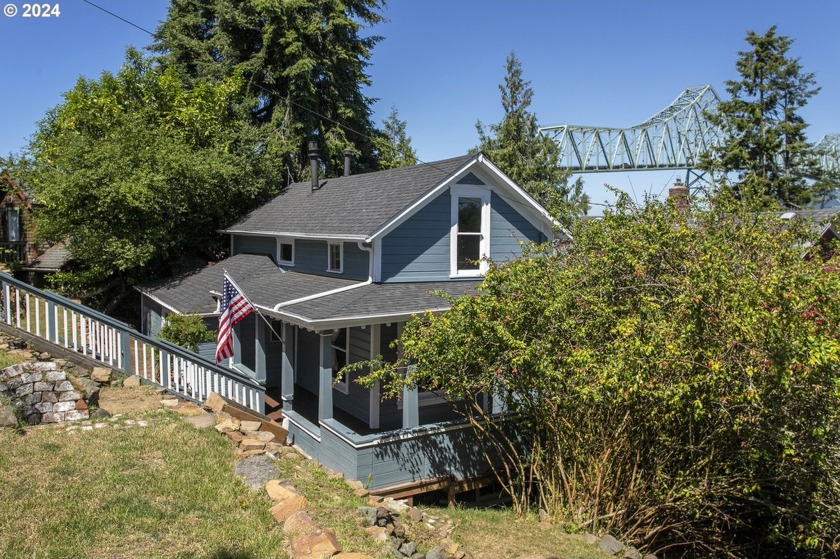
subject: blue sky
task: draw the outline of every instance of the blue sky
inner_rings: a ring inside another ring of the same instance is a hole
[[[710,83],[721,96],[725,96],[724,81],[737,78],[734,65],[738,51],[746,49],[746,30],[762,33],[775,23],[780,33],[796,39],[791,51],[816,78],[822,89],[802,113],[809,125],[808,138],[816,143],[825,133],[840,132],[840,43],[837,36],[840,3],[835,0],[740,0],[693,2],[659,0],[579,2],[570,0],[393,0],[383,12],[388,21],[371,31],[383,36],[372,57],[370,96],[378,99],[374,111],[378,122],[396,105],[422,161],[430,161],[460,155],[477,144],[475,122],[496,123],[502,115],[498,86],[503,79],[505,56],[515,50],[535,93],[533,107],[542,125],[569,123],[621,127],[635,125],[667,106],[686,87]],[[20,151],[48,109],[61,102],[61,94],[73,87],[78,76],[97,77],[103,70],[116,71],[122,62],[126,45],[144,47],[150,43],[150,36],[80,0],[59,1],[61,16],[45,19],[0,16],[0,68],[3,78],[0,99],[0,154]],[[639,195],[646,191],[658,194],[674,180],[675,173],[628,173],[585,175],[586,188],[596,203],[610,198],[601,186],[605,182]],[[99,5],[152,32],[166,15],[167,0],[92,0]],[[22,11],[22,0],[2,0],[1,4],[13,4]]]

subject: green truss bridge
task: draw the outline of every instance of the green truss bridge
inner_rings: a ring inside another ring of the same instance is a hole
[[[709,84],[686,89],[670,105],[642,123],[628,128],[611,128],[564,124],[539,128],[541,133],[557,142],[561,151],[561,165],[577,173],[608,172],[638,170],[687,170],[687,185],[695,182],[699,176],[690,176],[703,153],[720,144],[725,133],[709,121],[704,114],[714,111],[720,99]],[[840,170],[840,134],[828,134],[815,145],[819,149],[820,165],[823,169]]]

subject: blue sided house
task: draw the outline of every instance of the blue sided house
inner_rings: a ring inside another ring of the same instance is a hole
[[[314,164],[311,182],[291,184],[281,194],[223,232],[230,235],[230,258],[196,272],[151,288],[141,288],[143,332],[155,335],[168,313],[199,314],[216,327],[219,295],[225,270],[258,309],[234,328],[234,354],[228,366],[262,383],[266,389],[266,413],[285,422],[293,444],[328,467],[369,485],[370,490],[403,496],[484,475],[489,470],[483,452],[466,423],[436,394],[407,389],[400,399],[381,399],[378,387],[368,390],[347,377],[336,383],[336,373],[346,364],[380,356],[395,361],[399,356],[398,340],[405,322],[426,311],[445,312],[449,303],[435,291],[457,296],[473,294],[487,268],[485,257],[497,262],[519,257],[525,244],[566,238],[550,215],[482,153],[408,167],[336,178],[319,178]]]

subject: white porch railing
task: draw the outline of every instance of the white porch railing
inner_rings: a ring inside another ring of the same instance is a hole
[[[211,392],[215,392],[260,413],[264,412],[264,388],[255,380],[237,371],[219,366],[199,355],[165,341],[141,334],[124,323],[52,292],[38,289],[5,273],[0,272],[2,287],[0,311],[5,324],[128,374],[133,374],[166,388],[173,393],[194,401],[204,401]]]

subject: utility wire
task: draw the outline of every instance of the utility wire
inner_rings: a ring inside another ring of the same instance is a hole
[[[94,3],[89,0],[81,0],[84,2],[114,17],[142,31],[147,33],[151,36],[155,36],[152,32],[122,17]]]

